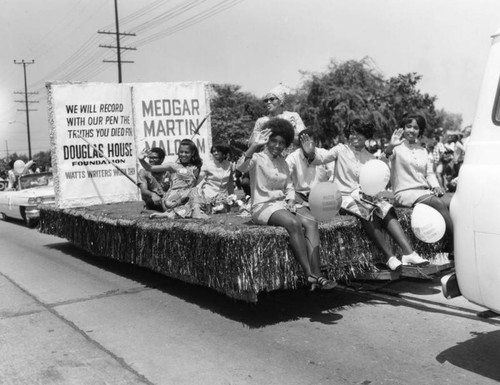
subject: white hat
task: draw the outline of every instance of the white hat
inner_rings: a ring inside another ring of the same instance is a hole
[[[280,83],[269,91],[268,94],[272,94],[276,96],[281,102],[282,103],[284,103],[285,99],[288,94],[290,94],[290,88]]]

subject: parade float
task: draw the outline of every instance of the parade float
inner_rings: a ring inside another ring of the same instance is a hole
[[[251,225],[249,217],[242,217],[237,213],[217,214],[206,220],[184,219],[150,219],[148,210],[144,210],[142,202],[126,202],[75,208],[61,209],[47,207],[41,210],[40,231],[63,238],[94,255],[140,266],[183,281],[208,287],[234,298],[257,302],[259,293],[282,289],[295,289],[305,286],[305,280],[288,244],[288,234],[283,228]],[[347,216],[337,216],[329,222],[320,225],[321,248],[320,258],[325,274],[344,283],[361,278],[375,278],[380,275],[379,265],[381,255],[363,233],[357,219]],[[416,251],[423,256],[431,259],[440,251],[441,243],[429,244],[417,240],[411,230],[411,210],[397,210],[403,227],[414,243]],[[386,273],[386,279],[397,279],[399,273]],[[426,274],[426,271],[416,271],[412,274]]]
[[[171,159],[175,159],[175,145],[185,136],[196,141],[202,156],[208,156],[211,140],[207,84],[202,82],[189,83],[155,83],[120,85],[113,84],[63,83],[48,84],[51,142],[56,198],[56,205],[41,209],[39,230],[63,238],[94,255],[143,267],[170,277],[216,290],[236,299],[256,302],[260,293],[283,289],[302,288],[306,283],[290,249],[286,230],[278,227],[256,226],[236,208],[229,213],[213,215],[208,219],[151,219],[142,202],[135,182],[137,173],[137,150],[161,145]],[[325,275],[343,282],[362,277],[375,277],[380,274],[378,266],[381,256],[364,234],[356,218],[336,215],[319,224],[321,237],[320,258]],[[402,226],[422,257],[432,258],[440,251],[441,243],[428,244],[417,239],[411,229],[411,210],[397,210]],[[394,279],[398,273],[389,273],[388,279]]]

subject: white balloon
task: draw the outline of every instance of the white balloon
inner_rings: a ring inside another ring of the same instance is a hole
[[[19,159],[15,161],[13,167],[14,171],[16,174],[20,174],[24,171],[25,165],[24,161],[23,161]]]
[[[446,229],[446,225],[443,217],[436,209],[422,203],[417,203],[414,208],[411,217],[411,228],[417,238],[426,243],[434,243],[440,240],[443,236]]]
[[[322,222],[330,221],[338,213],[342,203],[342,198],[337,182],[321,182],[314,185],[313,186],[309,195],[309,206],[311,213],[317,221]]]
[[[388,165],[382,161],[377,159],[374,159],[369,161],[362,165],[360,169],[359,182],[362,192],[368,195],[372,195],[373,196],[382,191],[385,190],[390,178],[390,170]]]

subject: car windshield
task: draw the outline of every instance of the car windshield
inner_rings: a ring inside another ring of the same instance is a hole
[[[52,173],[37,173],[35,174],[28,174],[20,177],[19,180],[20,189],[26,189],[35,187],[51,185],[53,182],[53,177]]]

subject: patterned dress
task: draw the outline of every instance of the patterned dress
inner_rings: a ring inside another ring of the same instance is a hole
[[[199,171],[198,167],[193,165],[183,165],[178,161],[170,165],[175,170],[171,172],[171,186],[167,193],[163,197],[162,202],[165,214],[166,213],[171,215],[165,215],[172,218],[179,217],[186,217],[190,216],[192,209],[190,200],[192,197],[193,191],[198,179]]]
[[[234,164],[226,160],[219,162],[212,159],[202,165],[199,177],[199,185],[196,192],[195,202],[199,204],[202,211],[209,214],[214,212],[214,208],[222,206],[226,209],[228,196],[234,193],[234,186],[233,182],[234,174]]]

